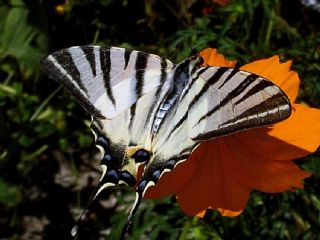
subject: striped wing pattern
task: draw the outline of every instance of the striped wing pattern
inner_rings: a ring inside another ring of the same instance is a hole
[[[229,134],[250,128],[260,127],[272,124],[289,117],[291,110],[289,100],[282,90],[270,81],[264,78],[254,74],[239,70],[220,67],[210,67],[197,70],[202,73],[198,76],[200,77],[190,89],[188,98],[190,102],[188,114],[189,126],[189,134],[192,139],[196,141],[201,141],[220,136]]]
[[[203,67],[196,70],[183,90],[178,103],[174,105],[170,112],[166,117],[162,126],[158,134],[153,143],[155,151],[154,158],[146,168],[144,174],[145,179],[152,179],[155,183],[158,179],[152,177],[156,171],[161,175],[163,171],[169,171],[179,163],[185,161],[198,144],[202,141],[230,134],[247,129],[265,126],[276,123],[289,117],[291,113],[290,101],[281,89],[268,80],[255,74],[235,69],[220,67]]]
[[[122,48],[112,47],[108,48],[97,46],[85,46],[81,47],[73,47],[61,50],[50,55],[41,62],[42,70],[47,73],[49,77],[56,80],[66,88],[92,116],[111,119],[130,107],[143,95],[160,85],[163,85],[164,80],[163,76],[172,70],[173,65],[170,61],[155,55],[137,51],[133,51]]]
[[[197,56],[191,57],[179,64],[175,65],[171,62],[156,55],[114,47],[84,46],[64,49],[54,53],[45,58],[41,64],[43,71],[51,78],[57,81],[78,100],[82,107],[92,115],[92,129],[95,136],[97,146],[102,152],[101,165],[104,171],[93,198],[104,188],[122,183],[134,186],[137,180],[137,168],[141,163],[145,163],[144,172],[136,187],[136,201],[130,213],[122,235],[124,240],[136,211],[146,190],[160,179],[163,173],[173,170],[176,165],[186,160],[195,148],[203,141],[247,129],[264,126],[278,122],[288,117],[291,113],[291,108],[289,100],[282,90],[268,80],[257,75],[236,69],[220,67],[200,67],[201,58]]]

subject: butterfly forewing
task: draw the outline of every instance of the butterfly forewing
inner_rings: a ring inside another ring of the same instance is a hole
[[[289,100],[282,90],[270,81],[254,74],[239,70],[220,67],[209,67],[202,73],[189,91],[189,109],[188,113],[189,125],[189,133],[191,138],[196,141],[201,141],[230,134],[246,129],[260,127],[276,123],[289,117],[291,113],[291,109]]]
[[[56,52],[50,55],[42,61],[42,68],[49,76],[63,85],[93,117],[92,129],[95,134],[98,148],[102,151],[102,163],[105,179],[100,181],[111,181],[115,184],[121,182],[121,176],[129,173],[131,177],[136,177],[136,165],[131,157],[139,148],[151,150],[151,139],[153,119],[161,101],[172,87],[172,79],[173,65],[170,61],[155,55],[142,52],[113,47],[107,48],[96,46],[84,46],[80,47],[73,47]],[[100,139],[104,139],[103,144]]]
[[[61,83],[79,102],[91,115],[101,118],[113,118],[120,113],[129,108],[143,95],[153,89],[163,85],[165,78],[162,76],[171,72],[173,65],[170,61],[159,57],[159,56],[138,51],[133,51],[115,47],[108,48],[97,46],[85,46],[81,47],[73,47],[61,50],[50,55],[42,61],[41,65],[43,70],[53,79]]]

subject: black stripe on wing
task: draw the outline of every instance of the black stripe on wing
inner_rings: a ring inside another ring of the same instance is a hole
[[[135,98],[137,99],[141,96],[143,92],[145,72],[147,67],[148,60],[149,54],[147,54],[143,52],[138,52],[136,57],[135,66],[136,73],[135,74],[136,83],[135,88]],[[136,104],[134,104],[131,106],[130,113],[130,119],[129,128],[131,129],[133,125],[134,120],[136,111]]]
[[[230,69],[222,67],[220,68],[218,68],[216,72],[207,80],[200,91],[191,101],[189,105],[189,109],[193,107],[196,103],[203,95],[208,89],[209,87],[220,80],[221,76],[222,76]],[[170,135],[172,135],[186,120],[188,116],[188,112],[186,111],[181,117],[174,127],[173,127],[171,132]],[[185,92],[187,92],[193,85],[202,73],[204,73],[208,68],[204,68],[202,69],[201,69],[195,78],[193,78],[188,88]],[[180,101],[182,101],[185,95],[186,97],[187,93],[186,93],[181,96]]]
[[[242,130],[255,127],[260,127],[268,125],[273,124],[289,117],[288,111],[285,111],[282,116],[280,111],[273,114],[270,114],[263,118],[261,117],[251,117],[260,114],[265,113],[268,108],[272,106],[280,104],[285,105],[289,103],[284,99],[282,94],[278,94],[270,98],[260,104],[250,108],[235,118],[225,122],[219,126],[219,128],[212,131],[206,132],[197,136],[196,140],[205,140],[216,137],[223,135],[227,135]],[[242,120],[245,119],[243,122],[237,123],[238,120]]]
[[[249,75],[233,90],[229,93],[227,95],[221,102],[208,112],[199,119],[198,123],[203,120],[209,117],[213,114],[215,113],[227,104],[231,102],[230,101],[240,94],[255,80],[259,77],[259,76],[252,74],[250,75]],[[192,107],[192,106],[193,105],[189,106]]]
[[[86,89],[83,84],[80,78],[81,75],[75,64],[74,60],[72,58],[71,54],[65,49],[51,55],[57,63],[63,68],[58,71],[65,70],[67,75],[68,73],[71,77],[73,81],[75,81],[81,90],[87,93]],[[56,78],[57,81],[59,81],[59,78]],[[43,61],[41,64],[43,65]]]
[[[161,59],[161,64],[160,62],[161,68],[160,83],[155,94],[155,100],[157,100],[158,99],[163,88],[164,84],[167,79],[167,74],[166,69],[167,71],[167,65],[168,65],[166,60],[165,59]],[[154,109],[157,103],[157,101],[153,101],[150,107],[150,111],[148,112],[147,119],[148,122],[154,119],[151,119],[151,115],[154,111]]]
[[[221,89],[234,75],[240,71],[237,69],[233,69],[222,83],[218,88]]]
[[[124,58],[125,66],[124,64],[124,69],[126,69],[128,65],[132,51],[127,49],[125,49]]]
[[[111,86],[111,75],[110,77],[111,69],[111,61],[110,50],[105,48],[100,48],[100,63],[104,81],[104,85],[106,93],[112,103],[114,107],[116,104],[115,98],[114,98]]]
[[[190,103],[190,109],[195,104],[208,89],[208,88],[214,84],[218,81],[219,81],[222,76],[230,69],[222,67],[218,69],[217,70],[211,78],[207,80],[198,94],[194,97]]]
[[[185,124],[185,120],[186,121],[188,116],[187,111],[179,120],[172,128],[172,129],[169,135],[170,136],[177,130],[181,127],[184,122]]]
[[[199,71],[198,71],[196,76],[192,78],[187,88],[182,94],[180,98],[180,101],[182,101],[187,94],[188,94],[189,90],[199,78],[200,75],[205,73],[209,68],[205,67],[201,68],[200,67]]]
[[[73,61],[69,53],[65,50],[62,50],[45,58],[41,62],[41,67],[44,73],[46,73],[50,78],[59,82],[67,91],[71,93],[87,112],[88,112],[94,117],[105,118],[99,110],[90,102],[86,93],[86,90],[82,83],[80,79],[80,74],[75,66]]]
[[[268,87],[274,86],[274,84],[272,82],[268,81],[262,81],[261,83],[256,85],[252,88],[243,96],[238,100],[234,103],[237,104],[238,104],[242,102],[246,99],[247,99],[252,96],[258,92],[263,90],[267,88]]]
[[[142,95],[144,84],[144,77],[147,66],[148,60],[149,55],[145,53],[141,52],[138,52],[137,54],[135,66],[136,74],[135,79],[136,77],[136,94],[137,98]]]
[[[207,125],[210,125],[210,117],[215,114],[230,114],[230,107],[232,107],[233,114],[231,114],[229,120],[220,123],[216,123],[219,127],[212,127],[208,126],[206,132],[200,133],[192,140],[201,141],[220,136],[229,134],[246,129],[257,127],[261,127],[276,123],[289,117],[291,113],[291,107],[289,99],[283,91],[271,82],[257,75],[251,73],[247,73],[247,77],[237,86],[231,91],[214,107],[204,115],[200,117],[198,121],[194,126],[198,124],[202,121],[208,121]],[[242,103],[241,109],[247,107],[242,113],[235,114],[234,110]],[[256,93],[257,94],[256,103],[254,100]],[[232,77],[236,77],[234,73]],[[265,98],[261,96],[268,96]],[[234,82],[237,79],[233,79]]]
[[[161,91],[165,81],[166,81],[167,77],[167,71],[166,73],[167,67],[168,65],[166,60],[165,59],[161,59],[161,69],[160,84],[156,92],[156,97],[159,96],[159,95]]]
[[[93,47],[88,47],[82,46],[84,47],[80,47],[84,53],[86,58],[89,63],[92,73],[95,78],[96,75],[96,67],[95,56],[96,52],[95,54],[94,49]]]

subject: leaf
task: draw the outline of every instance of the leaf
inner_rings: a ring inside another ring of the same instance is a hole
[[[44,56],[45,52],[47,39],[44,33],[40,29],[33,26],[29,24],[29,20],[30,14],[29,10],[24,6],[22,2],[17,1],[17,5],[10,9],[4,21],[3,28],[3,32],[0,38],[0,54],[1,52],[0,60],[10,57],[17,59],[19,66],[21,72],[24,77],[27,78],[34,74],[39,74],[39,63],[40,59]]]
[[[14,207],[20,203],[21,199],[21,195],[20,191],[18,187],[14,185],[12,185],[8,183],[4,180],[0,178],[0,204],[3,205],[4,205],[10,208]]]
[[[32,34],[32,28],[27,24],[27,20],[28,10],[22,7],[13,7],[9,12],[5,21],[3,34],[1,40],[1,44],[3,49],[4,55],[1,57],[3,58],[11,54],[15,55],[20,53],[20,51],[15,52],[15,51],[19,45],[20,48],[28,43],[28,39],[30,34]]]

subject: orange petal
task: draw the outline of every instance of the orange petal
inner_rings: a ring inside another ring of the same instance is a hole
[[[204,217],[207,210],[204,210],[196,214],[197,217],[203,218]]]
[[[204,59],[204,64],[202,65],[209,66],[230,67],[232,68],[235,67],[236,63],[236,61],[231,61],[226,59],[223,55],[218,53],[216,49],[211,48],[207,48],[203,50],[198,54]]]
[[[269,128],[265,128],[253,129],[246,131],[240,132],[233,135],[234,138],[241,142],[244,148],[249,149],[254,153],[261,156],[268,154],[268,157],[273,160],[290,160],[299,158],[308,155],[312,152],[307,151],[302,148],[292,145],[282,140],[269,135],[269,133],[272,129],[271,127]]]
[[[292,114],[289,119],[274,125],[271,130],[268,134],[271,136],[286,142],[287,143],[300,148],[310,153],[315,152],[319,148],[320,144],[320,109],[311,108],[301,104],[294,104]],[[301,156],[296,157],[302,157]]]
[[[185,213],[189,215],[195,215],[206,209],[211,208],[215,209],[222,208],[232,211],[241,211],[245,206],[249,197],[249,188],[234,179],[228,172],[228,167],[225,163],[225,159],[221,152],[221,147],[223,143],[220,139],[212,140],[216,144],[208,144],[208,142],[202,143],[192,154],[189,160],[193,160],[197,162],[197,168],[195,174],[191,179],[177,195],[177,199],[180,206]]]
[[[268,128],[251,129],[251,130],[240,132],[232,135],[247,148],[259,155],[267,153],[273,153],[268,156],[274,160],[284,160],[301,158],[310,154],[318,149],[320,145],[320,110],[302,105],[298,104],[294,104],[292,114],[289,118]]]
[[[222,216],[234,217],[238,216],[244,211],[240,210],[242,211],[231,211],[226,209],[220,208],[218,210]]]
[[[273,152],[265,152],[264,156],[251,151],[252,148],[248,148],[242,143],[241,139],[237,139],[231,135],[223,139],[225,143],[221,149],[224,157],[225,164],[228,166],[229,174],[237,180],[251,189],[253,188],[265,192],[269,192],[273,193],[286,191],[295,188],[303,188],[302,180],[305,178],[310,176],[310,173],[304,171],[291,161],[276,161],[269,158],[269,155],[273,155]]]
[[[290,71],[292,61],[288,61],[284,63],[280,63],[279,56],[274,56],[267,59],[255,61],[251,63],[244,65],[239,69],[254,73],[263,77],[271,81],[281,88],[288,96],[291,102],[293,103],[297,96],[299,88],[300,81],[297,73],[293,71]]]
[[[189,159],[188,160],[177,165],[172,172],[168,172],[163,174],[163,175],[160,179],[155,186],[149,188],[146,193],[144,198],[159,198],[174,194],[182,188],[187,182],[193,176],[196,169],[196,162]]]
[[[244,210],[238,211],[231,211],[226,209],[220,208],[218,208],[218,210],[222,216],[233,217],[239,216],[243,211]],[[195,216],[202,218],[204,217],[207,210],[204,210],[200,212]]]

